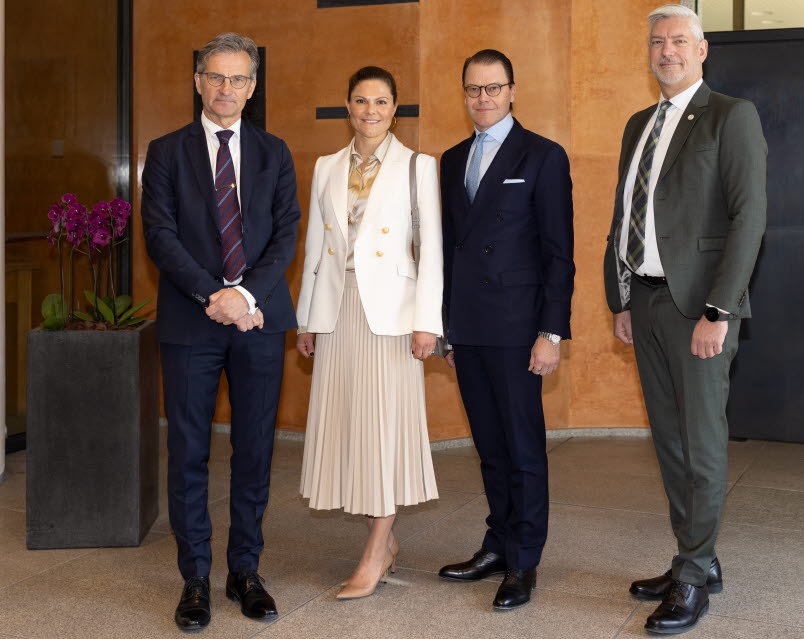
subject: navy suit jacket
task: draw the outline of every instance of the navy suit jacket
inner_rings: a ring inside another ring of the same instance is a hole
[[[157,321],[160,341],[187,345],[201,343],[236,327],[218,324],[206,316],[205,309],[209,296],[223,287],[223,268],[219,222],[212,171],[204,129],[199,120],[150,143],[143,172],[142,215],[147,252],[160,270]],[[240,284],[254,296],[264,318],[263,333],[277,333],[296,327],[295,313],[284,274],[294,254],[300,210],[297,199],[295,171],[289,150],[282,140],[243,121],[241,127],[241,159],[239,193],[247,267]]]
[[[468,156],[474,135],[444,153],[441,160],[441,179],[444,256],[444,300],[448,318],[450,343],[480,346],[532,346],[540,330],[556,334],[565,339],[570,339],[570,307],[575,269],[573,258],[573,210],[568,157],[560,145],[525,129],[515,120],[514,126],[501,146],[480,183],[474,202],[470,204],[464,184]]]

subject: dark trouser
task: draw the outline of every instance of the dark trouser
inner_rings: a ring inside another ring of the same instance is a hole
[[[728,398],[730,365],[737,350],[740,320],[730,321],[722,353],[710,359],[701,359],[692,355],[690,349],[693,330],[698,320],[685,317],[677,309],[666,285],[651,286],[633,277],[631,289],[632,327],[636,357],[653,439],[670,508],[671,525],[678,543],[678,553],[672,561],[673,578],[696,585],[705,584],[707,571],[715,554],[715,544],[726,494],[728,425],[725,412]]]
[[[475,445],[481,460],[481,470],[490,513],[486,521],[488,528],[483,543],[483,549],[505,557],[509,568],[530,569],[538,564],[547,535],[548,519],[548,480],[544,422],[541,398],[541,377],[528,371],[531,347],[490,347],[455,345],[455,362],[460,391],[469,421]]]
[[[227,561],[230,572],[256,570],[263,543],[261,525],[268,498],[274,431],[283,369],[285,333],[263,334],[253,330],[241,334],[233,325],[224,340],[191,346],[160,343],[165,409],[168,421],[168,498],[170,522],[177,539],[179,568],[184,579],[209,575],[211,563],[210,541],[212,529],[207,507],[208,473],[207,465],[210,454],[211,425],[222,370],[226,374],[232,411],[230,440],[232,447],[230,493],[230,523]]]

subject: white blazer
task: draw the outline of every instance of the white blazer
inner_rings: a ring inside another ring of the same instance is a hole
[[[412,227],[409,182],[409,162],[413,152],[390,134],[391,142],[371,189],[354,247],[355,271],[361,300],[371,332],[380,335],[402,335],[421,330],[442,336],[442,316],[443,261],[439,195],[435,157],[420,155],[417,159],[417,183],[420,214],[420,261],[417,269],[412,250]],[[337,153],[319,158],[315,164],[308,221],[302,282],[297,311],[298,326],[312,333],[332,333],[335,327],[343,294],[347,253],[347,196],[350,155],[348,146]]]

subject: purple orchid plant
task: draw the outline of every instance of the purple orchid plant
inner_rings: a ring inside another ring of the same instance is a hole
[[[74,194],[66,193],[51,208],[48,213],[52,228],[47,238],[51,246],[56,246],[58,251],[60,282],[60,293],[49,294],[42,303],[43,328],[50,330],[61,330],[74,319],[123,327],[136,325],[146,318],[133,316],[153,298],[132,307],[131,296],[114,294],[114,256],[119,245],[126,241],[124,236],[131,212],[131,205],[119,197],[110,202],[100,201],[90,209],[80,203]],[[73,262],[75,253],[86,255],[89,260],[93,289],[83,291],[89,303],[89,313],[80,310],[75,303],[73,284]],[[107,295],[100,297],[101,271],[105,262],[108,268]],[[64,275],[65,253],[67,253],[68,279],[66,288]]]

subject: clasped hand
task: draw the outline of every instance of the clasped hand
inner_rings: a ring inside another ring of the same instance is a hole
[[[226,325],[234,324],[242,333],[256,327],[262,329],[264,321],[262,312],[258,309],[253,314],[249,314],[249,303],[240,291],[234,288],[224,288],[210,295],[209,299],[210,303],[206,310],[207,317],[217,322]]]

